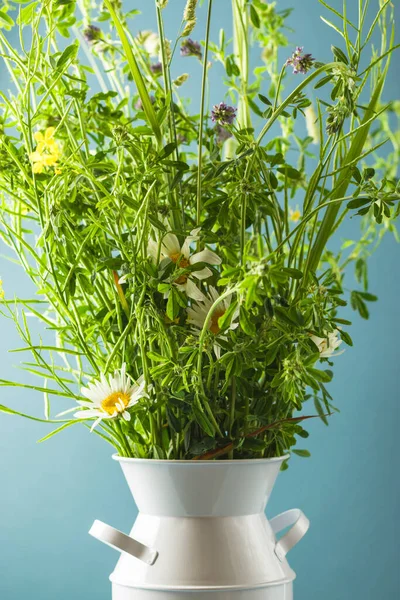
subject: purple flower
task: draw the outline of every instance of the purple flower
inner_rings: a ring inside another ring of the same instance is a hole
[[[153,74],[157,75],[162,73],[162,64],[161,62],[157,62],[150,65],[150,69]]]
[[[141,99],[140,96],[134,105],[135,110],[140,111],[144,110],[143,109],[143,104]],[[150,96],[151,105],[155,103],[155,98],[154,96]]]
[[[211,112],[211,117],[212,121],[217,123],[220,125],[231,125],[233,122],[236,116],[237,109],[233,107],[229,106],[223,102],[218,105],[214,106]]]
[[[195,56],[201,60],[202,58],[202,52],[200,43],[195,41],[190,38],[188,38],[183,41],[180,51],[181,56],[186,57],[191,56]]]
[[[303,54],[303,47],[297,47],[295,51],[290,58],[286,61],[285,66],[293,66],[293,73],[296,74],[300,73],[305,74],[313,67],[315,60],[311,54]]]
[[[232,136],[231,132],[229,131],[225,128],[218,124],[217,124],[215,128],[217,143],[222,144],[227,140],[231,138]]]
[[[88,43],[92,43],[97,41],[101,39],[101,29],[93,25],[89,25],[83,30],[83,35],[85,39]]]

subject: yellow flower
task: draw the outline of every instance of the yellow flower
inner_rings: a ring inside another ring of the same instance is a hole
[[[1,279],[0,280],[0,300],[3,300],[5,296],[5,293],[3,289],[3,283]]]
[[[57,141],[54,139],[55,127],[50,127],[45,130],[44,134],[41,132],[35,132],[34,137],[37,142],[37,146],[34,152],[33,152],[28,156],[33,164],[33,173],[39,174],[43,172],[46,167],[56,167],[61,154]]]
[[[292,222],[296,223],[301,219],[302,215],[299,209],[297,207],[296,210],[294,210],[290,209],[290,217],[289,217]]]
[[[36,132],[34,135],[35,140],[38,142],[36,149],[37,152],[42,153],[46,151],[52,154],[60,153],[59,152],[58,144],[54,138],[55,128],[53,127],[48,127],[43,134],[42,132]]]

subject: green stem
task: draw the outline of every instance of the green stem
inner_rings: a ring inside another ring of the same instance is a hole
[[[327,210],[318,233],[314,244],[310,250],[309,256],[307,260],[307,272],[315,272],[317,268],[325,246],[332,232],[338,212],[340,207],[340,203],[333,203]],[[353,140],[349,150],[343,160],[343,164],[349,165],[354,163],[361,155],[369,133],[370,125],[361,128]],[[351,165],[341,172],[332,195],[332,200],[339,198],[344,197],[351,181]],[[369,121],[375,112],[381,96],[385,79],[385,74],[378,79],[370,104],[364,116],[363,123]]]
[[[203,148],[204,115],[205,113],[205,97],[208,66],[208,50],[210,34],[211,19],[213,0],[209,0],[207,19],[205,45],[204,51],[202,81],[201,93],[200,116],[198,147],[198,166],[197,189],[197,197],[196,220],[197,226],[200,226],[201,219],[202,199],[202,170]]]

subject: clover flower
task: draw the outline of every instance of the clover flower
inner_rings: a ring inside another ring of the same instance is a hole
[[[183,41],[180,51],[181,56],[185,57],[194,56],[202,60],[202,51],[200,43],[191,39],[192,38],[188,38]]]
[[[150,65],[150,69],[153,74],[158,75],[162,73],[162,64],[161,62],[157,62]]]
[[[229,131],[225,128],[218,124],[217,124],[215,128],[216,137],[217,143],[222,144],[227,140],[231,138],[232,136],[231,132]]]
[[[215,105],[212,110],[211,117],[212,121],[217,123],[221,125],[231,125],[233,122],[236,116],[237,109],[233,107],[229,106],[222,101],[219,105]]]
[[[303,53],[303,47],[297,47],[295,51],[290,58],[286,60],[285,66],[293,66],[293,73],[296,74],[300,73],[305,74],[313,67],[315,60],[310,54]]]
[[[108,378],[102,373],[99,380],[88,384],[88,386],[81,389],[82,395],[88,399],[77,403],[84,409],[74,414],[74,417],[80,419],[96,419],[91,428],[92,431],[103,419],[114,419],[121,416],[124,420],[129,421],[131,417],[128,409],[135,405],[139,399],[147,396],[145,389],[145,383],[142,376],[135,384],[130,376],[126,374],[126,364],[124,363],[121,369],[116,371]]]
[[[88,44],[93,43],[100,40],[102,34],[101,29],[96,26],[92,25],[88,25],[83,31],[83,35]]]

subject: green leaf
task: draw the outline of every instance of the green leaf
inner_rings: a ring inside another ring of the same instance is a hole
[[[357,209],[367,204],[371,204],[371,198],[359,197],[354,199],[347,203],[347,208],[352,209]]]
[[[104,0],[104,3],[110,14],[113,20],[122,44],[124,51],[126,55],[132,76],[136,84],[143,106],[144,111],[151,126],[154,134],[159,143],[161,142],[162,136],[160,127],[151,100],[134,54],[133,54],[131,45],[125,31],[124,26],[119,17],[114,7],[112,0]]]
[[[314,368],[307,368],[308,371],[317,381],[325,383],[329,383],[332,379],[332,373],[328,371],[324,371]]]
[[[351,337],[348,333],[344,331],[340,331],[340,334],[341,338],[347,345],[352,346],[353,346],[353,342]]]
[[[258,99],[259,97],[260,101],[269,106],[272,106],[272,104],[270,100],[265,96],[261,94],[258,94]]]
[[[250,5],[250,17],[251,21],[255,28],[260,28],[260,19],[258,14],[254,6],[255,5]]]
[[[14,25],[14,21],[13,20],[6,12],[2,11],[0,11],[0,19],[8,25],[12,26]]]
[[[314,87],[314,89],[317,89],[322,87],[332,80],[334,76],[331,74],[326,76],[325,76],[318,81]]]
[[[218,325],[221,330],[223,330],[230,326],[232,318],[237,308],[237,302],[232,302],[226,311],[218,320]]]
[[[334,55],[339,61],[344,63],[348,65],[350,63],[349,62],[345,54],[341,49],[337,47],[332,45],[331,48]]]
[[[195,419],[198,424],[203,430],[207,435],[213,438],[215,434],[214,426],[213,425],[205,414],[202,409],[197,406],[197,404],[193,404],[193,412]]]
[[[149,351],[148,353],[147,351],[147,356],[152,360],[156,362],[166,362],[168,359],[165,357],[153,351]]]
[[[308,450],[298,449],[292,449],[291,451],[295,454],[301,457],[305,457],[304,458],[312,456],[311,455],[311,454]]]
[[[175,288],[173,287],[172,286],[168,299],[166,313],[169,319],[172,321],[179,315],[180,307],[180,303],[179,303]]]
[[[376,302],[378,299],[379,298],[375,295],[371,294],[367,292],[363,292],[359,291],[358,294],[360,297],[369,302]]]
[[[277,171],[291,179],[297,180],[301,178],[301,173],[296,169],[288,165],[283,166],[285,167],[281,167],[277,169]]]
[[[55,435],[59,433],[65,429],[73,425],[77,424],[81,424],[83,420],[87,420],[85,419],[75,419],[75,420],[65,423],[42,438],[37,441],[37,443],[41,443],[46,441]]]
[[[291,278],[295,279],[299,279],[303,278],[303,272],[298,269],[286,267],[287,268],[283,268],[282,271],[288,274]]]
[[[314,399],[314,404],[318,414],[321,419],[326,426],[330,425],[329,424],[323,407],[318,397],[315,396]]]
[[[160,160],[162,160],[166,158],[174,152],[176,148],[177,147],[175,143],[169,143],[162,149],[158,156]]]
[[[180,421],[174,413],[172,409],[171,408],[167,406],[166,409],[166,414],[168,422],[171,428],[174,432],[179,433],[182,431],[182,425]]]
[[[20,13],[17,19],[17,24],[22,26],[30,23],[33,19],[34,14],[40,2],[36,1],[34,2],[33,2],[27,6],[20,10]]]
[[[254,324],[251,320],[250,314],[249,313],[243,305],[241,306],[240,307],[240,314],[239,318],[240,324],[244,332],[253,337],[256,335],[256,328]]]
[[[59,58],[56,64],[56,68],[61,70],[66,65],[71,62],[76,58],[78,51],[79,47],[77,43],[75,43],[65,48],[65,49]]]
[[[38,418],[18,411],[14,410],[3,405],[0,405],[0,412],[7,414],[19,416],[27,419],[42,423],[68,423],[71,421],[54,420]]]

